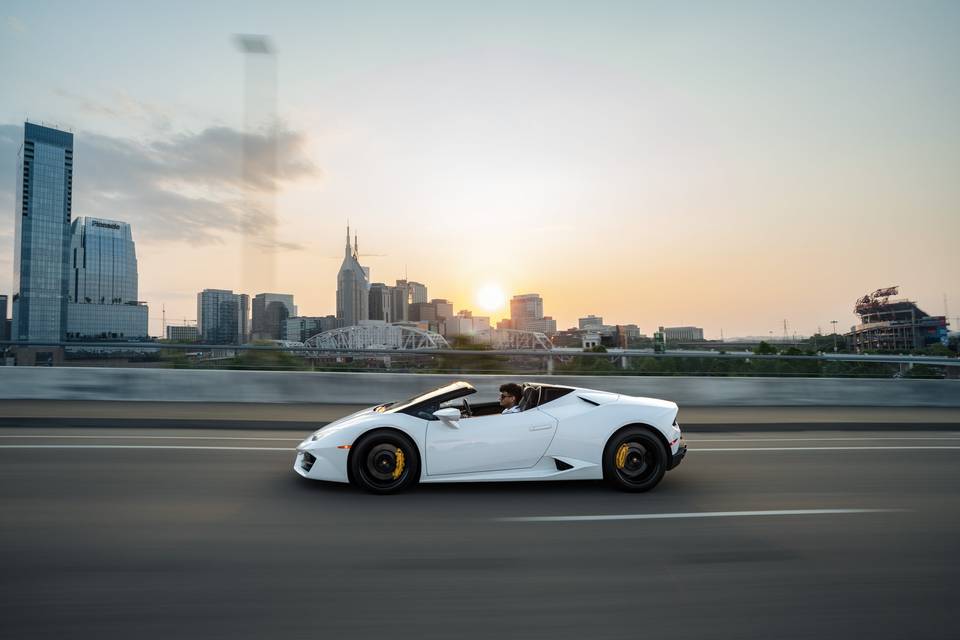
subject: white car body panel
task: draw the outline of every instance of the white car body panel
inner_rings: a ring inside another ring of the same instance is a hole
[[[416,445],[421,457],[421,483],[583,479],[601,479],[603,451],[610,437],[626,425],[646,425],[661,433],[672,456],[679,453],[681,432],[676,422],[678,405],[668,401],[615,394],[587,389],[575,388],[566,395],[519,413],[469,417],[454,421],[430,420],[403,413],[378,412],[372,407],[338,420],[320,429],[298,445],[294,469],[305,478],[348,483],[348,460],[351,446],[368,431],[383,428],[395,429],[407,435]],[[308,472],[302,468],[303,452],[308,452],[317,459]],[[560,385],[543,384],[543,388],[556,388]]]
[[[544,455],[556,432],[557,419],[535,408],[524,412],[465,418],[452,422],[441,420],[427,422],[426,471],[429,476],[532,468]]]

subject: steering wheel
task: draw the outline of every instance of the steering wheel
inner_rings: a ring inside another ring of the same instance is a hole
[[[462,401],[462,406],[461,411],[464,417],[472,417],[472,409],[465,397]]]

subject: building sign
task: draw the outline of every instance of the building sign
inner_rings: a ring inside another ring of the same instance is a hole
[[[111,223],[102,223],[97,221],[93,221],[92,224],[93,226],[98,227],[111,229],[118,230],[121,228],[119,224]]]

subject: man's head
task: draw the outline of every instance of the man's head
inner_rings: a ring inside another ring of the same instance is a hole
[[[500,387],[500,406],[506,409],[511,408],[519,404],[522,396],[522,388],[517,383],[506,383]]]

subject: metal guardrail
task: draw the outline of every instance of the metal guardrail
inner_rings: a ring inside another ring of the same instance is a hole
[[[749,360],[851,362],[886,364],[923,365],[941,367],[960,367],[960,358],[951,357],[892,354],[858,354],[822,353],[813,355],[757,354],[747,351],[670,350],[656,353],[651,349],[611,349],[605,352],[582,351],[574,349],[557,348],[550,350],[477,350],[455,349],[368,349],[358,350],[321,348],[301,346],[264,345],[184,344],[157,342],[35,342],[27,343],[0,341],[0,347],[61,348],[68,350],[108,349],[115,350],[144,351],[174,350],[190,352],[225,351],[255,351],[278,352],[317,357],[373,357],[410,355],[467,357],[474,356],[505,356],[550,359],[575,357],[584,358],[695,358]]]

